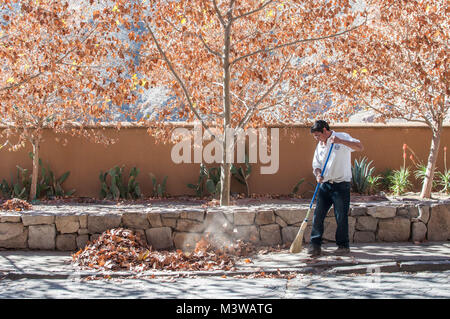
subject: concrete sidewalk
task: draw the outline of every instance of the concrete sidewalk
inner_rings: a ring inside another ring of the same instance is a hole
[[[247,275],[263,272],[267,274],[276,273],[347,274],[352,273],[441,271],[450,270],[450,241],[415,245],[411,243],[387,243],[353,244],[349,256],[337,256],[333,254],[335,246],[330,244],[323,246],[323,255],[318,258],[309,258],[305,251],[298,254],[290,254],[287,249],[280,252],[262,253],[249,258],[238,263],[235,271],[205,271],[187,272],[161,271],[131,272],[127,271],[113,272],[89,270],[79,271],[71,265],[71,252],[43,251],[0,251],[0,279],[20,279],[24,278],[35,279],[55,279],[82,278],[90,276],[119,278],[123,277],[168,276],[220,276]]]

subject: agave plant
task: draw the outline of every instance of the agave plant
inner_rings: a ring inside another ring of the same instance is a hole
[[[418,164],[416,167],[418,168],[414,171],[414,177],[419,181],[420,181],[422,184],[426,176],[426,166],[422,164]]]
[[[420,163],[416,165],[416,169],[414,172],[414,176],[422,185],[424,181],[426,176],[427,166],[423,164]],[[436,189],[437,185],[438,187],[438,182],[434,179],[433,178],[432,185],[433,189]],[[441,172],[437,172],[438,177],[439,175],[439,173]]]
[[[410,189],[411,189],[412,185],[410,181],[409,182],[410,173],[409,169],[407,167],[403,167],[399,170],[394,170],[392,175],[389,176],[389,180],[391,185],[389,190],[392,190],[395,195],[401,195],[403,194]]]
[[[444,147],[444,172],[437,172],[437,175],[439,180],[438,185],[443,187],[442,188],[441,191],[447,193],[445,194],[449,194],[450,192],[450,170],[448,169],[447,168],[447,159],[446,155],[447,147]]]
[[[410,173],[409,168],[406,167],[406,158],[407,156],[406,151],[408,148],[407,144],[403,144],[403,166],[398,170],[393,170],[391,175],[388,176],[388,180],[390,184],[390,190],[393,191],[394,195],[401,195],[410,189],[411,189],[412,185],[409,179],[410,177]]]
[[[420,159],[416,154],[412,148],[408,146],[405,147],[411,152],[411,154],[409,158],[416,168],[414,171],[414,176],[416,180],[423,184],[426,176],[427,167]],[[433,179],[432,184],[434,190],[437,186],[437,181]]]
[[[352,190],[357,193],[364,194],[368,194],[375,189],[381,177],[372,175],[375,167],[371,167],[373,161],[369,161],[366,157],[361,158],[363,159],[357,160],[355,158],[354,164],[352,168]]]
[[[304,178],[301,178],[294,186],[290,194],[291,197],[295,196],[298,192],[301,184],[304,182]]]
[[[376,193],[381,183],[382,178],[380,175],[372,176],[373,175],[367,177],[369,178],[367,178],[369,185],[368,190],[368,194],[372,194]]]
[[[443,192],[447,194],[450,194],[450,170],[446,170],[445,172],[437,172],[438,178],[439,179],[438,184],[440,186],[442,186],[441,192]]]

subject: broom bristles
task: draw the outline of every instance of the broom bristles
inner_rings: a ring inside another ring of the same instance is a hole
[[[306,229],[307,223],[306,221],[303,221],[298,232],[296,237],[292,243],[290,247],[290,253],[299,253],[302,249],[303,243],[303,239],[304,233]]]

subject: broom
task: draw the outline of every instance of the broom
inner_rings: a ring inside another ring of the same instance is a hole
[[[302,249],[303,236],[307,226],[309,215],[311,211],[315,198],[321,183],[318,183],[317,185],[308,210],[306,215],[295,238],[290,247],[290,253],[299,253]],[[332,143],[328,154],[322,171],[321,173],[321,177],[323,177],[325,172],[326,167],[332,150],[334,145],[334,143]]]

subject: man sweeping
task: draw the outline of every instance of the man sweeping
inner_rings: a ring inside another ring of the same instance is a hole
[[[310,245],[308,252],[311,257],[315,257],[321,254],[322,237],[324,230],[324,220],[330,208],[333,204],[337,224],[336,237],[336,243],[338,247],[335,253],[341,255],[350,253],[348,230],[348,214],[350,203],[350,191],[352,175],[351,166],[351,152],[356,151],[362,151],[363,147],[362,143],[348,134],[331,130],[327,122],[323,120],[317,120],[311,128],[311,133],[318,142],[314,155],[312,166],[317,181],[320,185],[317,194],[317,202],[314,212],[312,230],[310,240]],[[334,142],[334,145],[329,157],[326,170],[324,176],[322,176],[322,169],[331,146]]]

